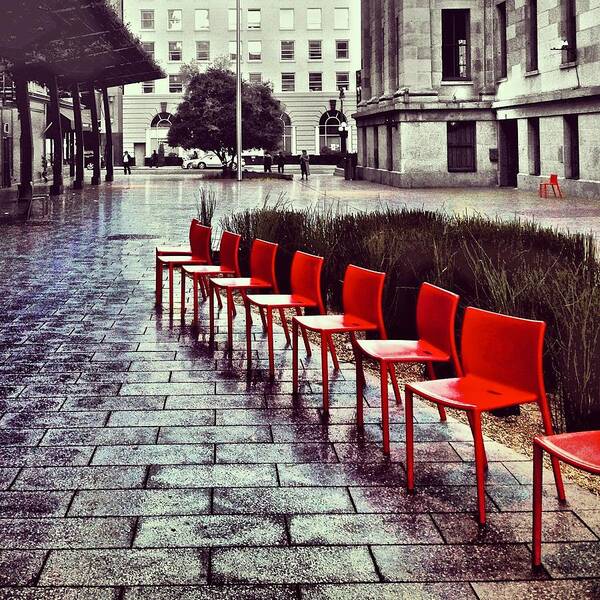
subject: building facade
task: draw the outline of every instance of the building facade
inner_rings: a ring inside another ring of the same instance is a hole
[[[271,82],[276,97],[282,102],[285,131],[280,147],[294,156],[305,149],[311,154],[335,153],[340,150],[339,124],[345,119],[349,127],[348,147],[356,149],[356,126],[350,115],[356,111],[356,73],[360,66],[360,0],[341,0],[329,3],[308,0],[252,1],[243,0],[242,5],[242,76],[248,81]],[[181,149],[167,148],[166,137],[171,116],[176,110],[183,93],[180,71],[182,64],[196,61],[201,67],[223,57],[235,61],[235,0],[207,0],[201,3],[194,0],[123,0],[123,19],[140,38],[168,74],[167,79],[148,84],[126,86],[123,97],[123,148],[135,157],[137,165],[162,144],[166,153],[182,154]],[[340,99],[340,87],[344,89],[344,98]]]
[[[557,174],[566,193],[595,197],[600,195],[600,10],[593,3],[571,0],[433,0],[427,3],[404,2],[400,0],[362,0],[362,12],[374,16],[362,23],[363,58],[361,100],[357,113],[360,175],[367,179],[404,187],[482,185],[498,185],[533,189],[552,172]]]

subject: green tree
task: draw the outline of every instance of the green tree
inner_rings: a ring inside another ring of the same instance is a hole
[[[217,66],[211,66],[203,73],[194,72],[193,66],[189,72],[189,77],[183,101],[179,105],[168,134],[168,145],[182,147],[187,150],[198,148],[206,152],[214,152],[224,164],[229,161],[231,166],[237,150],[236,144],[235,113],[236,82],[235,75],[231,70]],[[279,147],[283,132],[283,124],[280,118],[282,110],[279,101],[274,98],[270,86],[262,83],[250,84],[244,81],[242,85],[242,109],[243,125],[242,130],[243,150],[257,148],[273,151]]]

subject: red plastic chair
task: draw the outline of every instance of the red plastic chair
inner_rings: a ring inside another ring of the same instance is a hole
[[[600,476],[600,430],[597,431],[587,431],[545,436],[535,436],[533,444],[533,549],[532,562],[534,567],[541,565],[541,547],[543,463],[543,451],[548,452],[553,460],[559,460],[579,469]],[[564,501],[566,497],[562,485],[558,490],[559,500]]]
[[[175,256],[191,256],[191,245],[186,246],[157,246],[155,249],[155,265],[156,283],[155,288],[157,305],[162,305],[162,269],[158,259],[159,256],[164,256],[168,255]],[[200,222],[196,219],[192,219],[190,226],[189,233],[190,245],[194,225]]]
[[[214,278],[209,278],[210,340],[214,339],[214,295],[223,289],[226,294],[226,300],[228,332],[228,348],[231,352],[233,348],[233,317],[235,311],[233,297],[235,291],[240,292],[245,300],[248,290],[257,289],[272,290],[278,294],[278,289],[275,271],[275,262],[278,244],[257,239],[253,241],[250,257],[250,277]],[[266,323],[261,312],[265,329]]]
[[[550,174],[549,180],[544,182],[540,182],[539,187],[539,196],[544,198],[548,198],[548,187],[550,186],[552,190],[555,197],[563,198],[561,191],[559,183],[557,174]]]
[[[239,248],[241,240],[241,235],[224,231],[221,238],[219,254],[219,265],[185,265],[182,267],[181,290],[181,306],[182,318],[184,318],[185,310],[185,289],[186,277],[192,278],[193,284],[193,290],[194,324],[198,325],[199,302],[198,293],[199,287],[204,298],[207,298],[208,282],[208,278],[212,276],[240,276],[239,257]],[[220,295],[217,297],[220,307],[221,303]]]
[[[173,314],[173,304],[174,268],[180,268],[185,265],[203,265],[212,263],[210,249],[212,229],[197,222],[192,223],[190,237],[191,255],[162,255],[157,257],[157,263],[159,274],[157,274],[157,284],[160,277],[160,295],[162,303],[162,271],[164,267],[168,267],[169,285],[169,306],[170,314]]]
[[[407,384],[405,396],[407,488],[411,493],[414,489],[413,393],[437,404],[467,412],[474,439],[479,523],[483,525],[486,521],[484,479],[487,463],[481,427],[481,413],[527,403],[538,403],[546,434],[552,434],[551,417],[543,380],[542,357],[545,322],[513,317],[469,307],[465,312],[462,333],[462,362],[464,375],[460,377]],[[558,461],[553,459],[553,467],[558,493],[562,494],[562,481]]]
[[[382,314],[382,299],[385,274],[358,267],[354,265],[349,265],[345,274],[342,293],[343,307],[344,313],[340,315],[328,315],[294,316],[292,320],[293,332],[293,392],[298,393],[298,329],[320,332],[321,343],[322,378],[323,386],[323,409],[326,414],[329,410],[328,355],[328,348],[331,353],[335,369],[339,370],[339,366],[332,338],[332,334],[349,332],[353,346],[356,345],[356,332],[363,331],[377,331],[382,340],[387,337]]]
[[[456,350],[454,327],[459,300],[458,295],[428,283],[423,283],[420,289],[417,301],[416,317],[418,340],[359,340],[356,347],[357,399],[357,421],[359,426],[363,426],[363,397],[364,393],[363,356],[375,360],[379,363],[381,378],[381,402],[384,454],[390,454],[389,430],[388,389],[388,373],[393,373],[395,363],[422,363],[426,365],[429,379],[436,379],[432,363],[451,363],[459,378],[462,373]],[[396,380],[392,379],[397,400],[400,404],[400,394]],[[441,420],[446,420],[446,414],[443,405],[438,405]]]
[[[291,268],[291,294],[272,294],[248,295],[246,299],[246,333],[248,369],[251,368],[252,361],[251,306],[256,306],[266,311],[269,360],[269,372],[272,379],[275,373],[274,364],[273,334],[272,313],[273,309],[283,310],[287,308],[294,308],[297,315],[302,315],[301,308],[317,308],[320,314],[324,314],[325,310],[321,292],[321,275],[324,259],[313,255],[298,251],[294,256]],[[310,345],[305,331],[303,331],[305,345],[310,355]],[[284,326],[287,342],[291,343],[288,329]]]

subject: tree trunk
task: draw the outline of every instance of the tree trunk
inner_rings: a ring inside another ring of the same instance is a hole
[[[75,179],[73,185],[73,189],[82,189],[84,185],[84,151],[83,134],[82,121],[81,106],[79,88],[77,84],[74,84],[71,89],[73,102],[75,129],[75,139],[76,143],[75,154]]]
[[[50,190],[50,195],[60,195],[63,191],[63,177],[62,173],[63,163],[63,144],[60,109],[60,102],[56,77],[52,76],[48,82],[48,86],[50,98],[49,110],[53,129],[53,181]]]
[[[32,125],[30,107],[30,101],[28,89],[28,80],[23,74],[15,74],[14,80],[15,84],[15,91],[17,108],[20,122],[20,172],[19,199],[30,199],[33,194],[33,144]]]
[[[110,182],[114,181],[113,154],[113,150],[112,127],[110,113],[110,105],[107,88],[103,86],[102,90],[105,124],[105,135],[106,139],[105,152],[105,156],[106,172],[105,181]]]
[[[95,91],[93,84],[89,84],[89,90],[91,97],[91,103],[90,107],[92,126],[93,162],[93,173],[91,183],[93,185],[99,185],[101,176],[100,149],[100,139],[98,119],[98,114]]]

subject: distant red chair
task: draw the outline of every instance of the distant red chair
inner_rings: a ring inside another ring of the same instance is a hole
[[[157,285],[160,278],[160,289],[157,294],[157,299],[160,295],[160,300],[158,304],[162,304],[162,273],[164,267],[168,268],[169,288],[169,310],[172,315],[173,311],[173,300],[174,272],[175,268],[180,268],[185,265],[203,265],[212,263],[211,254],[211,237],[212,229],[197,222],[191,224],[190,239],[191,255],[161,255],[157,256]]]
[[[294,256],[291,268],[291,294],[274,294],[248,295],[246,299],[246,331],[248,368],[251,368],[252,361],[251,306],[256,306],[266,311],[269,360],[269,372],[272,379],[274,376],[274,359],[273,336],[272,309],[279,309],[294,308],[298,316],[302,314],[301,309],[316,308],[322,316],[325,312],[321,291],[321,275],[324,258],[298,251]],[[310,354],[310,345],[305,331],[303,331],[304,339],[307,350]],[[284,326],[287,342],[290,343],[289,330]]]
[[[533,446],[533,547],[532,562],[534,567],[541,564],[542,489],[543,479],[543,451],[548,452],[553,460],[559,460],[579,469],[600,476],[600,430],[534,437]],[[558,490],[559,500],[564,501],[566,497],[562,485]]]
[[[548,187],[552,187],[551,188],[555,197],[563,198],[561,191],[559,183],[557,174],[550,174],[548,181],[540,182],[539,187],[539,197],[548,198]]]
[[[233,348],[233,318],[235,310],[233,296],[235,291],[240,292],[245,301],[248,290],[255,289],[272,290],[278,294],[278,288],[275,271],[275,262],[278,244],[257,239],[253,242],[250,254],[250,277],[214,278],[209,278],[210,340],[214,339],[214,293],[218,294],[220,290],[224,290],[226,294],[226,301],[228,332],[228,348],[230,352]],[[262,312],[263,324],[267,328]]]
[[[359,340],[356,347],[357,399],[357,421],[359,426],[363,426],[363,398],[364,392],[363,357],[374,359],[379,363],[381,378],[381,400],[384,453],[389,454],[390,450],[389,431],[388,387],[388,372],[392,373],[396,363],[422,363],[426,365],[429,379],[436,379],[433,363],[451,363],[458,377],[463,374],[456,351],[454,327],[459,300],[458,295],[427,283],[422,283],[417,300],[416,319],[418,340]],[[446,414],[443,405],[438,405],[441,420],[446,420]],[[400,394],[397,388],[395,390],[397,401],[400,402]]]
[[[328,355],[328,348],[331,353],[335,369],[340,370],[332,338],[332,334],[349,333],[353,347],[356,346],[356,332],[365,331],[376,331],[383,340],[387,337],[383,319],[382,300],[385,274],[358,267],[354,265],[349,265],[345,274],[342,293],[343,307],[343,315],[324,315],[294,316],[292,320],[293,332],[293,392],[298,393],[298,329],[320,332],[323,392],[323,409],[326,414],[329,410]]]
[[[484,479],[487,462],[481,428],[481,413],[527,403],[535,403],[539,405],[546,434],[553,434],[551,417],[543,380],[542,357],[545,323],[508,316],[469,307],[465,312],[461,338],[463,377],[406,384],[405,398],[407,487],[410,493],[414,490],[413,394],[443,406],[466,411],[474,438],[479,523],[483,525],[486,520]],[[564,497],[562,482],[558,460],[553,457],[552,462],[559,497]]]
[[[199,288],[202,293],[204,298],[206,298],[208,289],[208,278],[212,276],[240,276],[239,257],[239,248],[241,240],[241,235],[224,231],[221,238],[219,253],[219,265],[185,265],[182,267],[181,290],[181,306],[182,318],[184,318],[185,310],[185,289],[186,277],[192,278],[193,284],[193,292],[194,324],[198,325],[199,301],[198,294]],[[217,296],[220,306],[221,304],[220,296]]]

